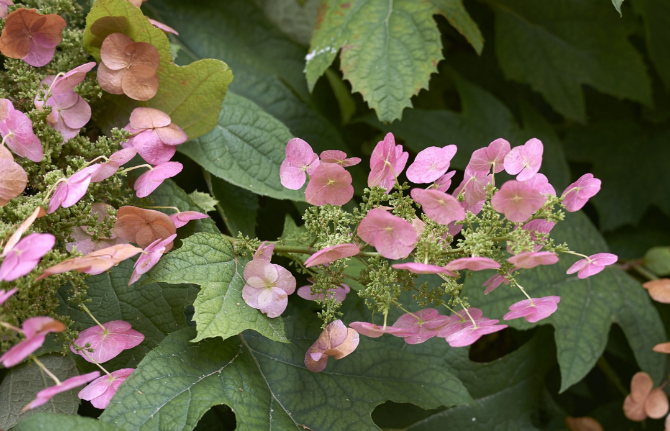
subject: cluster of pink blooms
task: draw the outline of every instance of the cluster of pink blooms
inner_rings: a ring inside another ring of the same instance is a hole
[[[406,177],[412,183],[429,185],[424,188],[412,188],[410,195],[428,218],[438,224],[447,226],[452,237],[460,232],[467,213],[477,216],[490,196],[492,208],[520,228],[528,232],[534,243],[533,250],[513,254],[511,241],[506,249],[513,255],[506,260],[514,266],[508,273],[495,274],[484,284],[486,295],[502,284],[513,282],[526,294],[511,274],[517,270],[558,263],[559,258],[554,251],[542,251],[542,240],[554,226],[554,222],[532,217],[545,206],[550,196],[570,212],[578,211],[600,190],[601,182],[590,174],[584,175],[566,189],[557,200],[556,191],[545,176],[539,173],[543,155],[543,144],[536,138],[512,149],[505,139],[498,139],[474,152],[465,170],[464,179],[452,193],[448,193],[455,171],[449,171],[450,163],[457,150],[455,145],[427,148],[418,153],[413,163],[407,168]],[[358,343],[358,333],[377,338],[386,333],[403,338],[409,344],[421,343],[433,337],[443,338],[453,347],[469,346],[482,336],[506,328],[497,320],[483,317],[481,310],[474,308],[464,309],[449,316],[439,314],[436,309],[429,308],[401,316],[394,324],[381,326],[366,322],[352,322],[348,332],[340,320],[330,323],[304,357],[306,366],[313,371],[323,370],[330,355],[338,359],[352,352]],[[344,168],[361,162],[338,151],[327,151],[318,156],[305,141],[294,138],[286,146],[286,158],[281,165],[280,178],[285,187],[297,190],[310,178],[305,193],[307,202],[314,205],[344,205],[354,197],[351,176]],[[355,256],[368,246],[374,247],[381,256],[393,260],[407,258],[414,250],[425,225],[420,219],[407,220],[394,214],[385,206],[369,210],[356,229],[357,238],[351,242],[327,247],[315,253],[304,262],[306,267],[329,264],[339,259]],[[255,257],[245,270],[245,292],[255,289],[275,289],[282,294],[265,294],[266,301],[260,306],[255,296],[245,295],[247,302],[272,317],[280,314],[286,308],[286,296],[294,290],[295,280],[287,274],[285,278],[268,261],[262,266]],[[408,161],[409,154],[398,144],[390,132],[375,148],[371,156],[368,187],[381,187],[387,194],[394,188]],[[501,263],[487,257],[468,256],[455,259],[442,266],[421,262],[394,263],[392,268],[420,274],[439,274],[443,277],[460,277],[459,271],[501,270]],[[556,312],[560,296],[525,299],[512,305],[503,318],[509,320],[523,317],[529,322],[538,322]],[[596,274],[617,261],[615,254],[603,253],[587,256],[568,251],[583,258],[566,271],[583,279]],[[342,284],[329,290],[326,294],[338,301],[343,301],[350,288]],[[324,294],[314,294],[309,285],[299,288],[298,295],[309,300],[324,300]],[[503,171],[516,177],[495,190],[495,174]]]
[[[117,356],[123,351],[138,346],[144,339],[144,335],[132,329],[130,324],[124,321],[113,321],[103,324],[98,324],[81,332],[79,337],[71,347],[72,352],[80,355],[86,360],[99,366],[107,374],[101,377],[99,371],[73,377],[61,381],[42,364],[37,358],[33,357],[34,363],[44,370],[46,374],[52,378],[56,384],[38,392],[35,399],[26,405],[22,411],[29,410],[44,404],[57,395],[90,382],[91,383],[79,392],[79,398],[90,401],[94,407],[101,409],[106,408],[119,386],[134,370],[130,368],[122,369],[109,373],[101,364],[110,360]],[[34,317],[24,321],[20,329],[0,322],[4,326],[10,328],[25,338],[0,356],[0,363],[7,369],[24,361],[44,344],[47,334],[65,331],[65,325],[51,317]],[[6,292],[0,289],[0,306],[18,290],[14,288]]]

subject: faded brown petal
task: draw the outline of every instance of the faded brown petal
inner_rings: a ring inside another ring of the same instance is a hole
[[[144,65],[156,71],[160,65],[160,56],[156,48],[152,44],[144,42],[138,42],[125,46],[124,53],[131,56],[130,65]]]
[[[148,129],[161,128],[170,125],[171,121],[169,115],[157,109],[145,107],[139,107],[134,109],[130,116],[129,122],[131,127],[135,129]]]
[[[668,304],[670,301],[670,279],[659,279],[644,283],[643,286],[647,289],[649,294],[655,301]]]
[[[173,221],[164,213],[157,211],[139,208],[131,206],[124,206],[119,209],[117,213],[117,221],[113,230],[118,237],[128,241],[133,242],[144,248],[157,239],[163,239],[176,233],[176,228]],[[166,248],[166,252],[170,250],[173,244],[171,242]]]
[[[85,256],[72,258],[46,269],[43,274],[36,278],[36,282],[51,275],[67,272],[74,270],[81,272],[92,274],[99,274],[109,269],[120,262],[133,256],[141,252],[141,249],[127,244],[120,244],[93,252]]]
[[[643,403],[653,388],[653,381],[648,373],[642,372],[637,372],[633,377],[631,381],[631,391],[630,395],[635,403]]]
[[[7,57],[19,59],[25,57],[30,50],[30,30],[34,23],[42,17],[35,9],[30,9],[20,8],[9,14],[5,21],[5,26],[0,37],[0,52]]]
[[[3,145],[4,146],[0,146],[0,159],[8,159],[13,161],[14,159],[12,153]]]
[[[31,27],[32,36],[35,41],[44,47],[53,48],[57,46],[62,40],[62,31],[66,26],[66,22],[61,16],[54,14],[50,14],[46,15],[42,15],[40,19],[36,20]]]
[[[565,422],[568,427],[570,431],[604,431],[604,430],[600,423],[596,420],[590,417],[581,417],[577,418],[569,416],[565,418]]]
[[[128,244],[118,244],[113,246],[103,249],[95,251],[87,255],[86,257],[107,258],[113,261],[117,264],[137,254],[143,250]]]
[[[645,420],[647,416],[644,410],[644,401],[640,402],[637,402],[632,399],[631,395],[629,395],[625,398],[623,408],[624,414],[629,420],[639,422]]]
[[[178,126],[175,124],[171,124],[167,126],[155,129],[156,133],[162,142],[166,145],[178,145],[187,141],[188,137],[186,133]]]
[[[355,350],[359,343],[359,334],[353,328],[347,328],[347,335],[345,339],[342,343],[337,346],[327,350],[325,352],[326,355],[331,356],[337,360],[341,359],[350,354]]]
[[[91,25],[90,30],[91,34],[95,37],[91,41],[91,46],[100,48],[103,42],[110,34],[117,33],[125,33],[129,25],[128,19],[123,16],[106,16],[97,20]]]
[[[115,70],[110,69],[101,62],[98,68],[97,77],[98,83],[103,90],[111,94],[123,94],[122,81],[123,77],[128,71],[127,69]]]
[[[644,410],[647,416],[653,419],[659,419],[666,415],[669,409],[669,405],[668,398],[664,391],[660,388],[657,388],[651,391],[644,403]]]
[[[113,33],[106,37],[101,46],[101,60],[110,70],[119,70],[127,68],[131,63],[132,55],[126,53],[126,47],[135,43],[132,39],[124,34],[120,33]]]
[[[667,343],[661,343],[654,346],[653,349],[656,352],[668,354],[670,354],[670,342],[665,342]]]
[[[156,95],[159,85],[159,79],[155,70],[149,67],[142,65],[132,65],[122,79],[122,87],[125,94],[132,99],[144,101],[151,99]]]
[[[13,107],[11,103],[8,99],[0,99],[0,121],[5,121],[7,118],[11,110],[13,110]],[[1,148],[7,149],[3,146]]]
[[[27,185],[27,175],[22,167],[11,159],[5,158],[0,158],[0,207],[5,205],[12,199],[20,195]]]

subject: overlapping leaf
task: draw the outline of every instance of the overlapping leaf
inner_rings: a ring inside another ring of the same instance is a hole
[[[214,197],[218,199],[218,203],[219,212],[231,234],[236,237],[238,233],[254,237],[256,236],[255,231],[256,222],[259,205],[257,196],[253,193],[241,188],[235,186],[206,172],[205,176],[208,186]]]
[[[196,138],[210,131],[216,123],[219,111],[228,86],[232,82],[233,76],[229,67],[222,61],[211,59],[201,60],[182,67],[173,64],[169,41],[164,33],[152,25],[137,7],[125,0],[98,0],[92,8],[87,18],[87,24],[83,42],[88,52],[100,62],[100,48],[105,37],[112,33],[118,32],[126,34],[136,42],[146,42],[156,46],[160,56],[160,65],[157,72],[159,77],[159,91],[153,98],[141,105],[162,110],[171,116],[172,122],[180,126],[186,132],[190,139]],[[129,112],[137,103],[121,95],[116,102],[122,106]]]
[[[662,0],[639,0],[632,3],[636,12],[643,17],[645,25],[645,34],[648,52],[657,72],[665,85],[666,91],[670,86],[670,54],[667,48],[670,43],[670,4]],[[624,0],[612,0],[621,2]]]
[[[443,58],[440,37],[433,15],[443,15],[458,31],[462,33],[479,54],[483,47],[483,39],[475,22],[471,19],[460,0],[435,0],[420,2],[409,0],[388,1],[384,0],[335,0],[322,3],[317,20],[307,60],[306,73],[309,86],[313,88],[317,80],[334,60],[338,51],[342,49],[341,66],[345,79],[350,80],[354,92],[359,92],[372,108],[376,109],[379,121],[388,122],[401,118],[404,108],[411,107],[410,97],[427,87],[430,75],[437,71],[437,63]]]
[[[213,405],[227,404],[235,411],[239,430],[295,430],[303,429],[325,430],[377,430],[370,416],[375,406],[387,400],[413,403],[426,408],[463,404],[469,401],[468,393],[459,381],[442,365],[399,349],[390,349],[383,343],[363,339],[354,354],[339,361],[332,361],[323,373],[312,373],[304,367],[304,353],[318,335],[319,323],[313,320],[295,322],[287,318],[287,330],[291,343],[279,344],[249,332],[227,340],[205,340],[195,345],[189,342],[194,334],[190,328],[173,334],[156,350],[146,357],[135,373],[124,383],[101,419],[124,429],[133,430],[155,429],[166,422],[176,429],[192,429],[200,417]]]
[[[566,269],[576,261],[577,257],[562,255],[559,264],[534,268],[525,272],[517,279],[531,297],[558,295],[562,298],[557,312],[538,324],[550,324],[554,326],[558,360],[562,379],[561,387],[562,391],[584,378],[604,351],[610,326],[615,322],[621,326],[641,369],[647,372],[658,382],[663,374],[665,358],[652,351],[653,346],[666,340],[662,322],[647,293],[638,282],[618,268],[610,268],[595,276],[582,280],[575,275],[566,275]],[[572,249],[588,255],[607,251],[607,244],[583,213],[571,213],[553,229],[551,236],[559,243],[567,242]],[[482,309],[487,317],[500,318],[507,312],[510,305],[525,298],[517,288],[503,285],[485,297],[482,284],[491,275],[488,271],[476,275],[468,280],[465,291],[471,303]],[[535,326],[520,318],[505,323],[513,327],[522,329]]]
[[[174,283],[190,283],[199,285],[201,289],[194,303],[195,313],[193,319],[197,324],[197,341],[213,337],[229,338],[247,329],[252,329],[273,340],[286,342],[282,318],[270,319],[259,311],[248,306],[241,296],[244,283],[243,272],[246,262],[236,257],[230,244],[220,235],[198,233],[184,240],[182,247],[165,255],[149,275],[151,281]]]
[[[80,416],[74,416],[58,414],[41,413],[20,422],[13,430],[18,431],[61,431],[65,430],[70,431],[120,431],[121,429],[109,424],[92,418]]]
[[[528,84],[551,104],[557,112],[568,118],[584,122],[587,116],[581,85],[586,84],[604,93],[651,105],[651,85],[642,57],[627,39],[634,27],[627,17],[619,18],[603,0],[561,0],[549,2],[527,2],[523,0],[492,0],[492,4],[496,14],[496,54],[506,78]]]
[[[171,207],[175,207],[182,211],[193,211],[201,212],[205,211],[201,208],[192,200],[191,195],[186,194],[174,181],[167,179],[149,196],[155,206]],[[185,238],[196,232],[220,233],[214,222],[210,217],[206,219],[192,220],[186,225],[178,229],[178,238]],[[169,215],[176,213],[173,209],[158,208],[157,210],[162,211]]]

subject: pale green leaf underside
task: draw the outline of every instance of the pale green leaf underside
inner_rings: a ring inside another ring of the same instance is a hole
[[[587,84],[599,91],[624,99],[651,105],[651,84],[641,55],[628,40],[632,25],[613,14],[605,2],[600,0],[586,0],[582,1],[564,0],[537,3],[520,0],[494,0],[493,4],[496,15],[496,51],[501,68],[508,79],[528,84],[545,98],[557,112],[570,119],[584,122],[586,118],[585,104],[581,86]]]
[[[376,110],[380,121],[388,122],[401,118],[404,108],[411,106],[410,98],[422,89],[427,88],[431,73],[437,72],[437,63],[443,58],[440,37],[433,15],[442,14],[459,31],[464,34],[477,51],[481,52],[483,40],[478,28],[468,15],[460,0],[437,0],[420,2],[412,0],[336,0],[322,3],[307,57],[306,72],[309,87],[313,88],[317,80],[334,60],[337,53],[341,48],[341,67],[345,79],[351,81],[353,92],[359,92],[372,108]]]
[[[201,289],[194,303],[195,313],[193,318],[196,322],[198,334],[194,342],[213,337],[229,338],[247,329],[252,329],[273,340],[286,342],[282,319],[278,317],[271,319],[259,311],[248,306],[241,296],[244,283],[243,272],[246,262],[235,255],[231,246],[221,235],[198,233],[184,240],[182,247],[165,255],[149,275],[151,281],[158,281],[170,283],[188,283],[200,285]]]
[[[178,150],[188,156],[213,175],[223,179],[239,187],[261,195],[269,196],[278,199],[287,199],[304,201],[304,192],[285,189],[280,183],[279,172],[280,166],[285,157],[285,148],[288,141],[293,137],[285,125],[263,110],[253,102],[241,96],[230,93],[224,103],[216,126],[210,133],[195,140],[179,146]]]
[[[517,278],[532,298],[558,294],[562,298],[557,312],[538,324],[550,324],[554,326],[558,360],[562,377],[561,392],[582,379],[593,368],[605,349],[611,324],[615,322],[621,326],[641,368],[658,381],[662,376],[665,358],[652,351],[653,345],[666,341],[662,322],[647,293],[638,282],[619,269],[609,268],[599,274],[583,280],[578,279],[576,274],[567,275],[566,270],[579,258],[575,256],[561,255],[561,260],[557,265],[538,267],[527,271]],[[564,221],[558,224],[550,235],[559,243],[567,242],[572,249],[588,255],[608,251],[603,238],[583,213],[569,213]],[[483,295],[483,282],[492,275],[490,270],[470,278],[466,284],[466,293],[471,303],[482,309],[487,316],[503,316],[508,310],[508,306],[525,298],[516,287],[502,285],[487,296]],[[516,328],[524,329],[534,326],[522,318],[504,322]]]
[[[60,413],[70,415],[76,414],[79,406],[79,399],[76,391],[70,391],[57,395],[45,404],[21,414],[21,409],[35,398],[37,392],[55,384],[35,363],[25,363],[10,369],[0,384],[0,429],[8,430],[18,422],[32,415],[42,412]],[[80,375],[73,359],[67,356],[55,355],[40,356],[40,361],[61,380]]]
[[[192,429],[203,414],[213,405],[228,404],[237,415],[238,430],[271,430],[275,431],[308,429],[337,431],[378,430],[370,416],[375,406],[389,399],[399,402],[410,402],[428,408],[466,403],[470,398],[461,383],[443,367],[399,349],[390,349],[383,343],[363,338],[355,353],[339,361],[332,361],[323,373],[311,373],[303,364],[305,351],[316,338],[314,331],[305,334],[305,322],[287,321],[287,332],[291,334],[291,344],[279,344],[248,332],[227,340],[206,340],[194,345],[188,341],[195,335],[188,329],[170,335],[157,350],[151,353],[119,390],[101,419],[128,430],[154,430],[169,424],[172,429]],[[318,329],[318,321],[310,320],[311,329]]]
[[[621,17],[622,14],[621,7],[622,3],[623,5],[624,0],[612,0],[612,3],[615,8]]]
[[[100,61],[100,47],[105,37],[110,33],[119,32],[126,34],[136,42],[147,42],[155,46],[160,54],[160,65],[158,70],[159,82],[158,94],[146,102],[138,102],[123,96],[118,97],[118,103],[129,111],[135,106],[149,106],[163,111],[170,115],[173,123],[177,124],[186,132],[191,140],[209,132],[214,126],[228,86],[232,81],[233,75],[229,67],[223,61],[211,59],[200,60],[183,67],[177,66],[172,62],[172,55],[169,42],[165,34],[151,24],[139,9],[126,0],[98,0],[87,17],[87,25],[83,40],[84,46],[90,54]],[[105,26],[100,26],[100,22],[106,22]],[[95,22],[102,19],[96,27]]]

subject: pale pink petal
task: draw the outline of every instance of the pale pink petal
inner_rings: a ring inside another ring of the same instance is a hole
[[[512,180],[505,183],[497,193],[492,197],[491,204],[494,210],[505,215],[510,221],[518,223],[526,221],[533,214],[543,206],[547,198],[537,191],[533,189],[527,184],[519,181]]]
[[[124,149],[117,151],[110,156],[108,160],[118,163],[118,165],[123,165],[130,161],[137,154],[137,150],[134,148],[124,148]]]
[[[318,155],[316,155],[309,144],[300,138],[292,138],[287,144],[285,151],[286,158],[291,164],[307,171],[310,166],[314,163],[318,163]]]
[[[462,191],[463,195],[468,205],[476,205],[486,199],[486,189],[487,185],[492,184],[493,178],[492,176],[483,172],[473,171],[468,168],[466,168],[463,181],[453,192],[453,196],[458,197]]]
[[[352,322],[349,326],[354,329],[359,333],[371,338],[376,338],[380,337],[385,334],[390,334],[400,336],[400,334],[407,332],[401,328],[395,328],[389,325],[384,330],[382,326],[367,322]]]
[[[247,305],[258,310],[260,307],[258,302],[258,298],[265,289],[263,288],[256,288],[246,283],[244,287],[243,286],[242,296]]]
[[[187,141],[188,137],[186,133],[178,126],[173,123],[164,127],[156,128],[155,132],[161,140],[163,144],[173,146],[179,145]]]
[[[0,289],[0,305],[1,305],[10,297],[18,291],[17,287],[6,291],[4,289]]]
[[[510,151],[510,143],[504,139],[500,138],[490,143],[488,147],[479,149],[473,152],[468,167],[473,171],[483,172],[487,174],[493,169],[494,173],[500,173],[504,168],[504,162],[505,158]]]
[[[46,403],[57,394],[68,391],[74,388],[87,383],[99,377],[100,375],[100,371],[95,371],[90,373],[69,378],[61,382],[61,384],[47,388],[37,393],[36,398],[23,408],[22,412],[35,408]]]
[[[462,258],[456,259],[447,264],[446,267],[449,270],[459,270],[468,269],[472,271],[476,271],[488,269],[496,269],[500,268],[500,264],[494,260],[489,258],[483,257],[466,257]]]
[[[357,157],[347,158],[347,154],[345,152],[337,150],[328,150],[322,152],[320,156],[320,161],[323,163],[337,163],[344,167],[348,167],[356,165],[360,163],[361,159]]]
[[[169,161],[174,155],[176,151],[175,146],[165,145],[161,140],[157,133],[154,130],[150,129],[142,132],[133,138],[133,146],[145,161],[151,164],[157,165]]]
[[[542,162],[543,148],[542,142],[535,138],[532,138],[523,145],[513,148],[505,158],[504,163],[505,170],[511,175],[517,175],[517,181],[526,181],[532,178],[539,170]]]
[[[376,248],[381,255],[389,259],[398,259],[407,257],[413,249],[416,238],[416,234],[414,229],[410,223],[403,219],[393,215],[381,208],[376,208],[368,212],[368,213],[358,226],[358,234],[362,240]]]
[[[99,169],[91,176],[91,182],[94,183],[100,182],[112,176],[117,172],[119,168],[119,164],[111,160],[106,162],[99,165]]]
[[[319,165],[314,171],[305,192],[306,201],[312,205],[321,206],[328,204],[339,206],[343,205],[350,201],[354,195],[354,191],[351,174],[338,164],[326,163]]]
[[[339,285],[328,289],[326,294],[321,293],[313,294],[312,291],[312,285],[303,286],[299,288],[297,294],[304,299],[312,301],[318,300],[323,301],[326,296],[333,299],[338,302],[342,302],[350,291],[350,287],[344,283]]]
[[[144,172],[136,181],[134,185],[134,190],[136,190],[138,199],[149,195],[162,184],[165,179],[173,177],[179,173],[183,168],[182,164],[177,162],[166,162],[156,166],[151,170]]]
[[[60,205],[64,208],[67,208],[73,206],[83,198],[87,191],[91,181],[91,177],[97,172],[101,165],[97,164],[85,168],[71,176],[67,181],[67,195]]]
[[[280,181],[282,185],[286,188],[293,190],[297,190],[301,188],[304,184],[307,178],[307,174],[301,167],[295,166],[290,163],[288,159],[284,159],[280,167]]]
[[[371,155],[370,162],[371,171],[368,177],[368,187],[379,186],[383,188],[382,184],[387,184],[395,181],[394,172],[393,168],[397,161],[395,146],[395,140],[392,133],[388,133],[383,140],[377,144]],[[396,177],[400,173],[395,173]]]
[[[1,356],[0,357],[0,362],[5,368],[9,368],[21,362],[41,347],[45,340],[45,334],[38,334],[30,338],[25,339],[16,344]]]
[[[563,202],[567,211],[572,212],[578,211],[587,203],[589,199],[597,194],[601,187],[601,180],[595,178],[592,174],[588,173],[579,178],[576,182],[568,186],[562,194]]]
[[[544,251],[546,252],[524,252],[512,257],[507,260],[518,268],[529,269],[541,265],[552,265],[558,262],[559,258],[554,252]]]
[[[63,76],[58,78],[52,89],[52,93],[55,94],[67,92],[72,90],[85,79],[86,74],[94,68],[96,64],[95,62],[90,62],[82,65],[78,66],[64,74]]]
[[[549,182],[547,178],[544,174],[537,173],[530,179],[525,182],[532,188],[544,195],[556,195],[555,189]]]
[[[411,196],[415,201],[421,205],[424,212],[431,220],[443,225],[447,225],[453,221],[465,220],[465,212],[463,208],[456,198],[441,191],[430,189],[427,190],[416,188],[411,190]]]
[[[547,296],[549,297],[537,298],[533,298],[531,304],[531,300],[526,299],[516,303],[509,307],[510,311],[502,318],[505,320],[509,320],[521,317],[524,317],[528,322],[533,323],[548,317],[557,310],[557,305],[560,301],[560,297],[556,296]]]
[[[280,316],[286,308],[288,301],[287,293],[283,290],[277,287],[273,287],[269,289],[264,289],[262,293],[258,297],[258,303],[260,311],[267,315],[268,317],[273,318]]]
[[[410,262],[406,263],[392,264],[393,269],[407,270],[414,273],[421,274],[444,274],[450,276],[458,276],[444,267],[434,265],[421,263],[419,262]]]
[[[189,221],[194,220],[209,218],[209,215],[194,211],[185,211],[170,215],[170,217],[175,224],[175,228],[179,228],[187,224]]]
[[[34,37],[31,41],[29,54],[22,58],[26,63],[34,67],[41,67],[49,63],[52,59],[55,53],[55,47],[47,47],[37,42]],[[36,35],[40,33],[36,33]]]
[[[295,278],[290,271],[279,265],[273,264],[276,270],[278,275],[274,287],[281,289],[287,294],[292,294],[295,290],[296,286],[296,282]]]
[[[498,287],[503,283],[509,286],[509,281],[505,275],[497,274],[487,280],[483,285],[486,289],[485,290],[484,295],[487,295]]]
[[[166,33],[170,33],[178,36],[179,34],[178,32],[171,27],[167,25],[157,21],[150,18],[148,18],[149,22],[155,27],[161,30]]]
[[[412,182],[417,183],[430,183],[435,181],[446,173],[449,167],[451,160],[457,152],[456,145],[449,145],[442,148],[436,147],[429,147],[419,152],[414,161],[409,167],[406,173],[407,178]]]
[[[65,123],[70,128],[75,129],[79,129],[87,124],[91,117],[91,109],[88,103],[84,99],[79,96],[76,103],[72,107],[62,110],[59,113]]]
[[[0,267],[0,281],[12,281],[28,274],[37,266],[41,258],[52,249],[55,244],[55,237],[50,234],[33,233],[20,240],[7,254]]]
[[[331,263],[339,259],[355,256],[360,252],[359,248],[353,244],[339,244],[334,246],[328,247],[317,252],[308,258],[304,263],[306,267]]]
[[[435,183],[436,185],[435,190],[446,192],[450,188],[451,184],[451,180],[454,175],[455,175],[456,171],[450,171],[445,174],[436,180]]]
[[[275,245],[267,243],[265,240],[259,247],[256,251],[254,255],[254,259],[270,261],[274,250]]]

